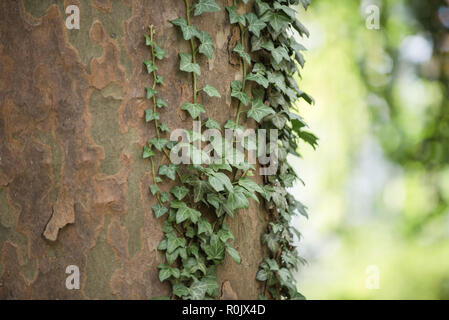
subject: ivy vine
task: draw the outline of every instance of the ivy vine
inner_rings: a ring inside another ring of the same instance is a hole
[[[241,123],[244,117],[254,119],[262,129],[276,129],[280,132],[276,144],[278,148],[278,168],[275,173],[264,177],[264,185],[260,186],[249,177],[254,175],[255,167],[247,161],[240,147],[249,151],[254,149],[254,143],[248,140],[239,141],[235,136],[231,142],[219,135],[212,142],[212,150],[217,157],[212,158],[200,149],[204,138],[194,130],[185,130],[185,141],[169,141],[161,136],[169,131],[167,124],[161,122],[157,109],[166,107],[167,103],[158,97],[157,86],[163,84],[163,78],[157,72],[156,62],[163,59],[166,53],[154,41],[155,29],[150,26],[150,34],[146,36],[146,44],[151,50],[151,59],[143,62],[153,78],[153,86],[146,88],[147,98],[152,100],[153,108],[145,111],[145,121],[154,124],[156,136],[144,147],[143,157],[150,160],[153,179],[150,191],[158,200],[152,209],[157,218],[166,217],[163,223],[164,237],[157,249],[165,253],[165,263],[158,266],[160,281],[169,281],[172,286],[172,298],[191,299],[217,298],[219,294],[215,267],[222,263],[227,253],[237,263],[241,263],[241,257],[231,244],[234,236],[226,223],[227,216],[231,218],[241,209],[249,209],[249,199],[259,202],[259,197],[264,200],[270,219],[267,231],[262,237],[262,242],[267,245],[270,255],[262,261],[256,279],[265,283],[259,298],[288,299],[304,298],[297,290],[292,272],[303,261],[293,246],[294,234],[301,235],[290,223],[292,216],[297,213],[307,216],[306,208],[286,191],[298,177],[287,161],[287,153],[296,155],[300,138],[315,148],[318,140],[313,134],[305,130],[306,124],[298,114],[297,100],[302,98],[309,103],[313,102],[311,97],[299,89],[294,78],[304,64],[302,52],[305,48],[295,40],[299,36],[308,35],[308,31],[296,18],[295,5],[301,4],[307,9],[310,0],[297,0],[255,1],[254,6],[248,6],[248,0],[242,0],[243,5],[234,0],[232,6],[226,7],[230,24],[239,28],[240,38],[233,50],[241,59],[242,79],[231,82],[231,97],[236,100],[237,107],[234,119],[230,119],[225,123],[224,128],[242,132],[245,128]],[[191,23],[191,15],[198,16],[220,10],[220,6],[213,0],[197,0],[191,6],[191,0],[184,0],[186,15],[170,22],[180,30],[185,41],[189,42],[190,52],[179,53],[180,62],[179,69],[192,76],[192,101],[183,103],[181,108],[203,127],[220,132],[224,129],[214,120],[210,118],[201,125],[201,114],[207,112],[202,102],[202,94],[220,98],[219,92],[209,84],[198,90],[198,78],[202,73],[196,57],[200,54],[212,60],[214,49],[212,37],[205,30],[200,30]],[[170,152],[175,153],[187,148],[192,165],[163,164],[156,170],[154,158],[157,150],[170,161]],[[169,192],[162,192],[157,184],[162,182],[163,177],[176,181],[176,185]],[[273,141],[266,140],[266,144],[271,150]]]

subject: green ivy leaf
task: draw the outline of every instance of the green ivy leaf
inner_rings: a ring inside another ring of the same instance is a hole
[[[256,279],[260,281],[264,281],[268,280],[268,276],[269,276],[267,271],[262,269],[258,271],[256,275]]]
[[[179,200],[181,200],[188,194],[189,190],[189,189],[184,186],[175,186],[169,191]]]
[[[194,119],[195,119],[199,117],[201,113],[205,113],[206,112],[204,108],[201,104],[197,103],[184,103],[181,108],[181,109],[189,112],[190,116]]]
[[[149,186],[149,188],[152,194],[154,195],[160,191],[160,188],[156,185],[153,184]]]
[[[222,191],[226,188],[229,192],[233,192],[233,187],[231,182],[228,176],[223,173],[219,172],[214,172],[209,176],[208,180],[211,186],[218,192]]]
[[[150,73],[154,72],[152,71],[156,71],[158,70],[157,66],[155,66],[151,60],[145,60],[144,63],[147,68],[147,72]]]
[[[204,244],[203,249],[207,256],[207,260],[212,260],[216,263],[218,263],[222,260],[224,259],[225,251],[225,247],[217,235],[213,234],[210,239],[210,243],[209,245],[205,245]]]
[[[157,107],[160,108],[167,107],[167,103],[164,99],[158,98],[156,104]]]
[[[245,16],[241,15],[237,13],[237,8],[234,6],[227,6],[226,9],[228,12],[231,25],[232,24],[240,23],[241,24],[246,27],[246,23]]]
[[[234,191],[230,192],[227,200],[227,204],[229,208],[233,211],[239,209],[245,209],[249,208],[249,202],[243,191],[236,188],[234,188]]]
[[[253,33],[256,37],[259,37],[260,35],[260,31],[264,29],[266,27],[266,23],[262,20],[258,19],[256,15],[253,13],[251,12],[246,15],[246,19],[248,20],[248,27],[249,31]]]
[[[150,109],[146,109],[148,110],[145,110],[145,118],[146,122],[149,122],[155,120],[159,120],[160,118],[159,114]]]
[[[251,59],[250,55],[246,52],[243,46],[239,41],[233,50],[233,52],[234,52],[238,53],[241,58],[245,60],[248,64],[251,64]]]
[[[203,13],[210,13],[215,12],[220,10],[220,7],[216,4],[214,0],[199,0],[199,2],[198,3],[194,5],[195,12],[194,13],[195,16],[201,15]]]
[[[162,216],[169,211],[168,210],[165,206],[163,206],[158,203],[152,207],[154,213],[156,217],[156,218],[160,218]]]
[[[221,98],[221,96],[217,89],[210,85],[206,85],[202,90],[206,93],[211,97],[216,97]]]
[[[163,132],[166,132],[170,131],[170,130],[167,124],[166,123],[162,123],[159,125],[159,129]]]
[[[238,264],[242,263],[241,262],[241,258],[238,252],[232,246],[228,245],[226,246],[226,250],[230,255],[234,261]]]
[[[203,54],[210,59],[212,59],[214,47],[212,38],[211,37],[208,33],[204,31],[200,31],[197,37],[199,38],[200,44],[198,48],[199,52]]]
[[[275,111],[271,108],[267,106],[260,99],[256,99],[252,101],[252,107],[248,112],[248,117],[252,118],[258,122],[258,123],[265,117],[271,114],[275,114]]]
[[[206,122],[205,125],[208,129],[214,129],[221,130],[221,128],[218,122],[216,122],[216,121],[209,118]]]
[[[150,147],[146,146],[144,146],[143,157],[144,159],[149,158],[155,155],[155,154]]]
[[[242,87],[242,83],[240,80],[236,80],[236,81],[231,82],[231,96],[236,98],[239,100],[246,106],[248,105],[251,99],[250,98],[246,93],[241,91],[243,86]]]
[[[175,180],[176,177],[177,165],[171,164],[170,163],[168,167],[167,165],[162,165],[159,169],[159,175],[164,175],[171,179],[171,180]]]
[[[190,290],[184,284],[180,283],[175,283],[177,284],[174,284],[172,288],[173,288],[173,294],[181,298],[182,298],[189,295],[190,294]]]
[[[154,146],[157,150],[161,152],[164,147],[168,142],[166,139],[162,138],[154,138],[150,139],[149,143]]]
[[[192,55],[190,54],[185,53],[181,53],[179,54],[180,58],[180,70],[183,71],[188,72],[192,72],[198,75],[201,75],[200,66],[197,64],[192,62]]]
[[[147,99],[151,99],[153,96],[157,94],[157,90],[154,89],[149,87],[146,87],[146,97]]]
[[[257,192],[261,194],[264,194],[264,189],[254,181],[249,178],[245,178],[247,177],[239,179],[238,184],[247,190],[251,192]]]
[[[155,47],[154,45],[153,51],[154,49],[154,54],[157,59],[162,60],[166,54],[166,51],[161,48],[160,47],[156,45]]]
[[[170,194],[167,192],[162,192],[161,195],[161,202],[165,203],[166,202],[170,200]]]
[[[204,218],[200,218],[198,222],[198,234],[200,234],[204,233],[207,235],[209,235],[213,233],[212,227],[210,223]]]
[[[190,208],[186,206],[182,206],[184,207],[179,208],[176,214],[176,223],[179,224],[187,220],[189,220],[193,222],[193,223],[197,223],[198,220],[201,215],[202,214],[198,211],[194,209]]]
[[[257,83],[265,88],[267,88],[269,84],[268,80],[261,74],[259,73],[252,73],[248,75],[247,74],[246,80],[253,81]]]

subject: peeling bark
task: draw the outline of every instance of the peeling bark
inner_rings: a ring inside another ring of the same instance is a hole
[[[159,93],[170,106],[161,112],[161,117],[172,128],[191,128],[192,124],[179,107],[191,98],[191,81],[187,74],[178,72],[178,52],[188,52],[187,44],[168,21],[185,15],[183,1],[93,0],[38,1],[32,0],[1,0],[0,5],[0,299],[147,299],[168,294],[169,286],[159,283],[157,265],[165,259],[156,249],[162,236],[161,221],[156,219],[150,210],[157,200],[147,191],[152,182],[148,163],[140,158],[143,145],[155,134],[154,129],[143,121],[144,110],[151,104],[145,97],[144,87],[151,82],[141,62],[150,56],[143,37],[149,24],[156,26],[158,42],[169,54],[159,68],[167,84]],[[224,291],[222,298],[256,299],[260,288],[255,278],[263,250],[259,239],[266,225],[265,212],[261,205],[252,202],[250,209],[241,212],[228,222],[236,237],[234,245],[244,261],[238,266],[229,257],[217,271]],[[200,77],[199,87],[209,84],[217,88],[223,99],[202,97],[208,116],[222,123],[235,114],[235,108],[229,97],[229,83],[240,76],[239,65],[228,49],[229,41],[235,41],[236,31],[230,26],[224,9],[217,13],[193,18],[193,23],[214,37],[216,48],[213,60],[199,59],[204,74]],[[65,8],[72,4],[80,6],[81,30],[67,30]],[[67,265],[78,265],[81,276],[81,290],[68,290],[65,286]],[[219,0],[220,6],[230,5],[224,0]]]

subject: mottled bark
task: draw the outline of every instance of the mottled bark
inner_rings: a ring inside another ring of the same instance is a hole
[[[140,156],[146,140],[155,135],[154,128],[143,121],[144,110],[149,107],[150,101],[145,99],[144,87],[152,83],[141,62],[150,56],[143,37],[150,23],[156,27],[158,42],[169,54],[159,66],[159,71],[164,77],[166,85],[159,93],[170,106],[161,112],[161,118],[172,128],[192,128],[192,123],[180,106],[192,97],[190,76],[178,71],[178,51],[189,52],[187,44],[169,21],[185,14],[183,0],[94,0],[70,1],[0,0],[0,299],[86,299],[145,299],[168,294],[169,286],[159,282],[157,266],[164,258],[156,249],[162,236],[161,220],[156,220],[150,208],[157,201],[147,190],[151,183],[150,164]],[[208,117],[223,122],[234,115],[236,107],[230,102],[229,83],[242,75],[237,60],[230,53],[238,35],[229,24],[224,8],[226,0],[219,0],[222,11],[193,18],[193,23],[213,36],[216,48],[213,60],[200,58],[203,74],[199,79],[199,87],[207,83],[217,87],[223,99],[202,97]],[[255,278],[262,255],[260,236],[266,226],[265,213],[261,206],[253,202],[249,210],[242,211],[229,223],[236,237],[235,245],[244,260],[240,266],[228,258],[218,270],[223,298],[254,299],[260,288]],[[81,19],[80,30],[67,30],[65,8],[71,4],[79,5]],[[81,277],[81,290],[68,290],[65,285],[67,265],[78,265]]]

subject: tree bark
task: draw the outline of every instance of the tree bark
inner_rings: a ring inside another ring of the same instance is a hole
[[[192,128],[192,121],[179,106],[192,99],[191,75],[179,71],[179,52],[189,52],[188,44],[169,21],[185,14],[184,2],[180,0],[73,0],[69,1],[1,0],[0,5],[0,299],[146,299],[169,294],[169,284],[159,282],[157,266],[165,259],[156,249],[162,237],[162,221],[155,218],[150,208],[157,202],[147,189],[152,182],[149,163],[141,157],[143,145],[155,135],[154,128],[144,122],[144,111],[152,103],[145,98],[144,86],[150,86],[151,80],[142,62],[151,56],[143,40],[149,25],[155,25],[157,43],[169,53],[158,66],[166,84],[158,94],[168,102],[169,107],[161,111],[161,119],[172,128]],[[215,47],[214,58],[210,60],[200,58],[202,72],[198,88],[210,83],[222,94],[222,99],[202,97],[209,117],[223,123],[235,114],[236,109],[230,98],[230,82],[241,77],[239,59],[231,54],[239,33],[229,23],[224,7],[231,4],[220,0],[221,11],[193,18],[192,23],[213,35]],[[237,265],[229,257],[218,269],[222,298],[256,299],[261,287],[255,277],[264,252],[259,238],[266,227],[266,213],[262,205],[252,202],[250,209],[239,212],[234,219],[228,221],[236,238],[234,245],[242,257],[242,265]],[[80,30],[67,30],[65,8],[73,4],[80,8]],[[78,266],[80,271],[80,290],[66,289],[66,268],[70,265]]]

